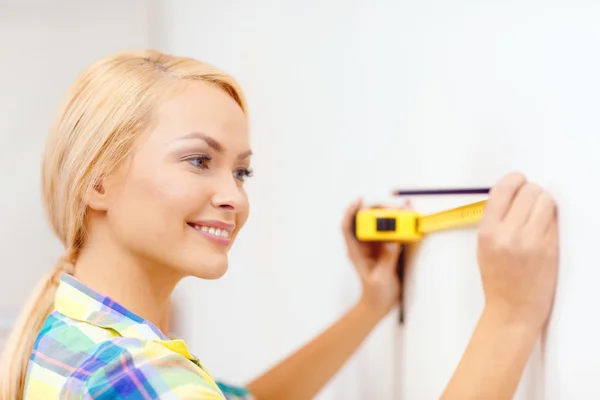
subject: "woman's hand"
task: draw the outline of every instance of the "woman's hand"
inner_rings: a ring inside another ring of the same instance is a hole
[[[402,246],[396,243],[359,242],[355,237],[352,228],[355,214],[363,206],[360,199],[350,205],[345,214],[342,225],[343,234],[346,242],[348,256],[355,267],[362,283],[362,293],[361,302],[375,313],[382,318],[399,302],[401,289],[396,272],[396,267]],[[407,202],[404,207],[409,207]]]
[[[537,329],[541,328],[549,316],[555,292],[559,259],[557,215],[555,203],[551,197],[537,185],[528,182],[522,174],[513,173],[507,175],[493,187],[478,231],[478,259],[485,296],[486,308],[512,321],[523,322]]]
[[[517,388],[534,346],[551,311],[556,283],[559,257],[557,215],[555,203],[551,197],[538,186],[528,182],[522,174],[514,173],[507,175],[492,188],[478,231],[478,249],[477,253],[485,297],[485,307],[465,352],[441,399],[446,400],[512,399]]]

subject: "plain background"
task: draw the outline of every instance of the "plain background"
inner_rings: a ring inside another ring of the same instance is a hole
[[[600,220],[596,211],[600,104],[600,3],[589,0],[449,1],[231,1],[136,0],[122,1],[0,1],[0,157],[2,194],[0,200],[3,278],[0,282],[0,307],[4,330],[41,274],[55,262],[61,251],[43,215],[39,195],[40,156],[51,117],[68,84],[86,64],[111,51],[148,46],[209,61],[235,75],[244,87],[249,101],[253,134],[255,176],[248,185],[253,212],[231,255],[230,272],[217,282],[183,281],[176,294],[181,333],[215,376],[238,384],[252,378],[323,330],[357,300],[360,287],[346,256],[338,225],[346,205],[360,194],[368,202],[400,202],[388,194],[398,187],[489,186],[510,170],[520,170],[549,189],[559,202],[561,225],[561,270],[556,302],[547,335],[533,355],[516,399],[570,400],[600,398],[600,326],[596,316],[600,298],[595,237]],[[463,352],[483,304],[475,256],[475,230],[435,233],[421,244],[411,264],[406,291],[406,324],[399,328],[396,312],[382,323],[318,399],[437,399]],[[479,197],[412,199],[418,211],[430,212],[481,199]]]

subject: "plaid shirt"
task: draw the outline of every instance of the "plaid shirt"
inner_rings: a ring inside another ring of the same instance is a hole
[[[218,400],[228,399],[248,400],[253,398],[247,390],[216,382],[210,373],[189,351],[184,341],[178,339],[174,340],[162,333],[156,326],[133,313],[109,298],[97,293],[70,275],[63,275],[55,299],[55,309],[46,320],[34,344],[26,379],[24,400],[55,399],[137,399],[163,399],[178,400],[189,399]]]

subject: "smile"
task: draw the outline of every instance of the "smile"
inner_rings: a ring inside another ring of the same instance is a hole
[[[217,237],[228,238],[230,237],[231,233],[229,230],[202,225],[198,225],[190,224],[190,226],[199,231],[204,232]]]
[[[208,225],[203,224],[199,222],[200,223],[188,223],[188,225],[198,233],[213,243],[225,246],[229,246],[232,240],[231,237],[234,227],[234,226],[218,222],[214,222],[214,224]],[[211,226],[212,225],[217,225],[221,225],[221,227]]]

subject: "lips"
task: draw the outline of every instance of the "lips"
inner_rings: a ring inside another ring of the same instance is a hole
[[[231,243],[231,237],[236,225],[218,220],[196,220],[194,221],[188,222],[188,225],[200,234],[214,243],[227,246]]]

